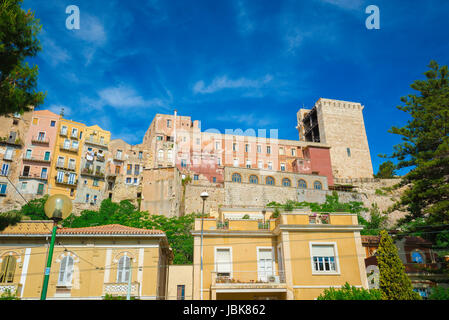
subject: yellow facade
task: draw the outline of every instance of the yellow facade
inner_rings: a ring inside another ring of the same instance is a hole
[[[66,119],[60,119],[56,140],[55,149],[53,153],[49,178],[49,195],[62,194],[66,195],[72,199],[75,199],[80,169],[81,153],[84,143],[86,125]]]
[[[107,226],[86,228],[81,232],[71,232],[78,229],[64,229],[58,230],[51,268],[47,294],[47,299],[102,299],[106,294],[118,296],[126,296],[128,289],[128,282],[123,280],[127,271],[118,272],[123,258],[130,260],[131,280],[131,295],[139,299],[165,299],[167,294],[167,279],[168,269],[172,256],[164,233],[147,229],[144,234],[135,234],[136,229],[111,224],[111,232],[102,232]],[[9,277],[0,277],[0,293],[10,289],[22,299],[40,299],[44,276],[48,246],[46,239],[50,234],[52,223],[41,221],[27,221],[6,229],[0,233],[0,264],[4,269],[4,263],[9,255],[14,257],[13,271]],[[71,272],[64,271],[70,265]]]
[[[332,213],[321,216],[314,216],[311,212],[302,211],[281,214],[278,218],[269,220],[265,223],[257,218],[261,212],[249,213],[250,219],[238,219],[225,221],[218,221],[214,218],[203,219],[203,271],[201,276],[201,219],[195,220],[194,241],[194,299],[201,299],[201,289],[204,300],[227,299],[279,299],[312,300],[318,297],[325,288],[342,286],[346,282],[359,287],[368,288],[364,264],[364,253],[361,242],[360,233],[361,228],[358,224],[356,215],[344,213]]]

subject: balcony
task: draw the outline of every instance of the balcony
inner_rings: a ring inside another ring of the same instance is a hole
[[[226,299],[230,297],[225,295],[235,294],[247,294],[249,299],[253,299],[253,297],[259,295],[268,295],[275,299],[286,299],[287,287],[283,273],[269,271],[271,272],[249,271],[234,271],[227,274],[225,273],[218,273],[214,271],[210,273],[212,277],[211,286],[212,295],[215,295],[217,300],[221,298]]]
[[[55,183],[58,184],[72,186],[76,186],[78,182],[78,181],[79,180],[75,179],[71,181],[67,178],[63,178],[62,180],[58,180],[57,176],[56,178],[55,176]]]
[[[76,165],[72,164],[68,164],[66,167],[65,163],[61,162],[57,162],[56,167],[56,168],[61,169],[68,171],[76,171]]]
[[[310,215],[309,216],[309,224],[329,224],[330,222],[329,214],[322,214],[314,213]]]
[[[35,179],[45,181],[49,180],[48,179],[48,175],[46,174],[44,175],[40,174],[29,174],[31,173],[26,174],[22,173],[19,177],[19,179]]]
[[[38,137],[40,136],[35,136],[33,137],[32,137],[31,141],[33,144],[48,145],[50,141],[48,138]]]
[[[93,145],[107,148],[107,143],[99,139],[97,139],[89,137],[90,138],[86,138],[84,142],[87,144],[89,144]]]
[[[67,129],[63,130],[61,129],[59,134],[62,136],[67,137],[68,131],[67,133]]]
[[[23,145],[23,143],[21,139],[20,138],[14,139],[14,137],[10,137],[8,138],[4,137],[0,137],[0,144],[3,144],[15,147],[20,147],[20,149]]]
[[[83,168],[81,171],[81,175],[94,177],[99,178],[104,178],[105,176],[104,171],[94,171],[90,169],[87,168]]]
[[[12,153],[10,154],[5,153],[3,157],[3,160],[12,161],[13,159],[13,155]]]
[[[128,283],[104,283],[103,286],[103,295],[107,295],[105,294],[116,296],[126,296],[128,291]],[[139,296],[140,288],[140,283],[138,282],[132,282],[131,285],[131,296],[135,297]]]
[[[77,153],[79,151],[79,147],[77,146],[78,147],[67,146],[62,144],[61,146],[60,144],[60,150],[70,152]]]
[[[40,158],[29,156],[28,157],[24,155],[23,160],[24,161],[30,162],[41,163],[49,164],[51,161],[50,159],[46,159]]]
[[[0,283],[0,296],[7,291],[8,291],[12,294],[16,294],[20,295],[22,288],[22,284],[18,283]]]
[[[266,232],[270,232],[274,230],[276,220],[272,219],[268,220],[264,223],[263,220],[255,219],[243,219],[227,220],[221,221],[214,218],[204,218],[203,225],[204,230],[231,231],[252,231],[257,233]],[[200,230],[201,218],[195,218],[195,230]]]
[[[114,155],[113,159],[114,161],[118,161],[122,162],[125,161],[124,157],[121,155]]]

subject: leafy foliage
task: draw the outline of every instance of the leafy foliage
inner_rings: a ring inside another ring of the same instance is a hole
[[[381,300],[381,291],[377,289],[370,289],[370,290],[362,288],[356,288],[355,286],[351,286],[346,282],[341,288],[337,289],[333,288],[325,289],[323,293],[316,300]]]
[[[10,289],[6,289],[2,294],[0,297],[0,300],[20,300],[20,299],[17,295],[17,293],[13,293]]]
[[[447,65],[440,67],[433,59],[429,65],[429,70],[424,73],[427,79],[415,81],[410,87],[419,93],[400,98],[404,104],[396,108],[409,114],[412,118],[403,128],[393,127],[388,132],[402,136],[403,143],[394,146],[394,153],[389,157],[398,159],[397,168],[412,168],[410,172],[403,177],[401,184],[410,186],[403,194],[397,207],[407,209],[408,215],[405,222],[418,218],[425,217],[427,224],[449,224],[449,93],[449,74]]]
[[[189,264],[193,263],[193,236],[189,233],[193,228],[194,219],[196,215],[191,214],[180,217],[173,217],[169,218],[161,215],[151,215],[147,212],[143,212],[136,209],[134,205],[128,200],[121,201],[120,203],[114,203],[109,198],[102,201],[98,211],[88,210],[84,210],[79,217],[72,215],[63,221],[63,226],[76,228],[113,224],[118,224],[131,227],[151,229],[154,228],[165,232],[168,242],[174,253],[174,264]]]
[[[413,291],[411,282],[405,272],[405,268],[399,257],[397,248],[394,244],[392,239],[384,229],[381,233],[380,243],[377,252],[377,259],[380,273],[379,284],[379,289],[381,290],[382,300],[422,300],[419,294]]]
[[[35,56],[41,49],[40,42],[37,36],[41,29],[38,19],[35,19],[33,12],[29,11],[25,12],[20,7],[22,0],[4,0],[0,2],[0,107],[0,116],[17,112],[21,113],[29,110],[30,105],[36,106],[43,103],[45,95],[41,92],[36,91],[38,71],[38,66],[30,67],[25,61],[26,58]]]
[[[2,231],[7,227],[10,225],[14,225],[21,221],[22,216],[20,212],[18,211],[11,211],[9,212],[0,213],[0,231]]]
[[[445,288],[438,286],[434,288],[433,287],[431,294],[429,295],[429,299],[432,300],[449,300],[449,288]]]
[[[395,166],[392,161],[388,160],[380,165],[378,173],[373,177],[383,179],[393,178],[396,174],[395,170]]]

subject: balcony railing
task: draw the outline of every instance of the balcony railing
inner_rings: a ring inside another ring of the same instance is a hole
[[[223,221],[225,222],[217,221],[217,229],[220,230],[228,230],[229,228],[229,221]]]
[[[77,153],[79,149],[78,145],[77,147],[75,147],[69,146],[61,144],[60,146],[60,150],[66,151],[73,152]]]
[[[58,177],[55,177],[55,182],[58,184],[73,186],[76,186],[78,182],[78,180],[76,179],[70,181],[68,178],[64,178],[60,180],[58,180]]]
[[[7,154],[5,153],[3,157],[3,161],[4,160],[12,161],[13,159],[13,154]]]
[[[18,283],[0,283],[0,296],[4,293],[8,291],[12,294],[16,294],[20,295],[22,288],[22,284]]]
[[[23,158],[24,161],[34,162],[45,163],[49,163],[52,161],[49,159],[39,158],[30,156],[26,156],[26,154]]]
[[[67,130],[60,130],[60,135],[63,136],[67,136],[68,133]]]
[[[114,155],[113,160],[116,161],[124,161],[124,157],[121,155],[122,156]]]
[[[56,168],[65,170],[70,171],[76,171],[76,165],[72,164],[69,163],[66,167],[65,163],[61,162],[57,162],[56,167]]]
[[[45,138],[37,136],[38,137],[34,136],[36,137],[32,137],[31,142],[34,144],[49,144],[50,141],[49,138]]]
[[[96,177],[100,178],[104,178],[105,174],[104,175],[104,171],[94,171],[90,169],[86,168],[84,168],[81,170],[81,174],[83,175]]]
[[[285,287],[285,277],[283,272],[273,271],[261,271],[253,270],[251,271],[235,271],[227,273],[219,272],[212,272],[212,286],[232,286],[237,287],[241,286],[248,287],[254,286],[277,287]]]
[[[48,175],[46,174],[33,174],[27,173],[29,174],[23,173],[18,177],[21,179],[31,179],[46,180],[48,179]]]
[[[97,139],[89,137],[90,138],[85,139],[85,143],[99,146],[103,147],[107,147],[107,143],[106,142],[99,139]]]
[[[116,296],[126,296],[128,291],[128,283],[104,283],[103,286],[103,295],[107,295],[105,294]],[[138,282],[132,282],[131,285],[131,296],[135,296],[133,297],[139,296],[140,288],[140,283]]]

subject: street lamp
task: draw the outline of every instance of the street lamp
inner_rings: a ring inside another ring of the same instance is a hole
[[[49,278],[52,258],[57,228],[57,223],[63,220],[68,217],[71,212],[72,208],[72,203],[70,198],[64,195],[57,194],[49,197],[44,206],[45,213],[50,219],[54,221],[51,240],[50,247],[49,247],[47,263],[44,276],[44,280],[41,295],[41,301],[46,299]]]
[[[263,218],[263,227],[265,230],[265,222],[266,224],[265,220],[266,210],[264,209],[262,210]]]
[[[202,210],[201,223],[201,241],[200,245],[201,257],[201,263],[200,280],[201,296],[201,300],[203,300],[203,228],[204,210],[205,202],[206,200],[209,196],[207,192],[205,191],[201,193],[200,197],[202,198],[203,202]]]

